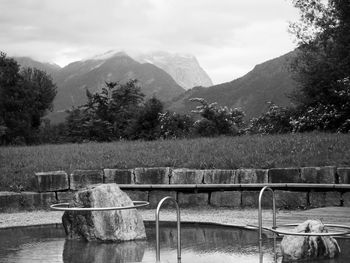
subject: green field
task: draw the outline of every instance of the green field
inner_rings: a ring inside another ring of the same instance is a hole
[[[17,147],[0,147],[0,190],[9,190],[11,185],[22,185],[25,190],[33,190],[32,180],[34,172],[60,170],[64,170],[69,173],[75,169],[127,168],[144,167],[159,167],[163,166],[205,169],[219,168],[223,169],[254,168],[289,167],[302,166],[324,166],[329,165],[350,166],[350,134],[307,133],[309,134],[264,135],[257,135],[251,136],[207,138],[172,140],[165,140],[148,142],[138,141],[124,141],[108,143],[95,143],[33,146]]]

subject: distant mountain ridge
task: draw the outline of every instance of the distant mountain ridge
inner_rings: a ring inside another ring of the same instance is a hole
[[[170,75],[152,64],[142,64],[134,60],[124,53],[116,53],[116,54],[99,58],[95,58],[74,62],[61,69],[55,80],[59,88],[55,101],[55,109],[60,110],[65,109],[85,103],[86,99],[85,93],[87,88],[92,92],[99,91],[104,86],[106,81],[116,81],[124,83],[131,79],[138,79],[142,92],[149,97],[154,95],[161,100],[165,101],[173,98],[184,92],[184,89],[177,84]]]
[[[38,69],[44,71],[49,74],[53,77],[61,70],[61,67],[59,65],[51,63],[46,63],[37,61],[28,57],[14,57],[15,60],[23,67],[33,67]]]
[[[189,101],[190,98],[200,97],[205,99],[209,102],[216,102],[222,106],[235,107],[240,108],[245,111],[247,118],[255,117],[266,111],[268,107],[267,102],[273,102],[282,106],[290,106],[292,105],[288,95],[291,91],[295,89],[296,85],[289,70],[289,65],[292,59],[296,54],[295,50],[284,55],[257,65],[252,70],[242,77],[235,80],[206,88],[196,87],[187,91],[171,101],[168,105],[167,109],[181,113],[189,113],[196,107],[195,103]]]
[[[55,64],[39,62],[27,57],[15,57],[18,63],[23,66],[34,67],[45,71],[52,76],[58,87],[58,94],[55,100],[55,108],[61,110],[81,102],[80,93],[78,90],[89,88],[93,92],[101,88],[105,81],[126,81],[127,79],[134,78],[138,79],[146,96],[154,95],[164,101],[168,101],[183,92],[178,86],[186,89],[198,86],[208,87],[212,85],[212,81],[208,75],[201,67],[195,57],[191,55],[172,53],[161,51],[145,53],[130,56],[125,52],[110,50],[110,51],[87,58],[79,61],[73,62],[62,68]],[[142,67],[149,76],[150,71],[159,71],[159,69],[164,71],[173,78],[177,85],[171,80],[163,74],[157,73],[155,78],[147,78],[142,72]],[[131,67],[126,73],[121,64],[126,66],[128,63],[134,67],[137,65],[138,69],[135,73]],[[117,65],[109,62],[112,60],[122,60],[127,58],[128,62]],[[115,67],[106,69],[108,64]],[[105,75],[103,70],[110,71]],[[159,84],[157,77],[162,79]],[[153,89],[149,86],[153,84]],[[116,71],[124,71],[122,73]],[[94,75],[94,80],[91,75]],[[77,87],[70,87],[73,85]]]
[[[136,60],[141,63],[150,63],[162,69],[172,76],[176,82],[186,90],[197,86],[208,87],[213,85],[212,81],[207,73],[203,69],[195,57],[191,55],[172,53],[161,51],[155,52],[145,53],[133,56],[132,57]]]

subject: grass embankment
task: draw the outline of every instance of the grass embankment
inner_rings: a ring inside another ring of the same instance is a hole
[[[11,185],[22,185],[25,190],[32,190],[33,186],[30,179],[34,177],[34,172],[59,170],[63,170],[69,173],[75,169],[127,168],[142,167],[159,167],[163,166],[205,169],[269,168],[276,167],[319,166],[331,165],[350,166],[350,134],[336,134],[311,133],[307,134],[296,134],[278,135],[205,138],[146,142],[138,141],[103,143],[28,146],[24,147],[0,147],[0,190],[9,190]]]

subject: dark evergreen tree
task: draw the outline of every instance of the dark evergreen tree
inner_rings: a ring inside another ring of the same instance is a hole
[[[127,139],[130,135],[130,129],[131,125],[133,125],[135,120],[138,116],[140,110],[144,99],[144,95],[141,91],[141,88],[137,84],[137,80],[129,80],[126,84],[113,83],[115,82],[109,83],[110,87],[113,89],[111,97],[110,111],[112,116],[113,122],[113,127],[114,133],[117,138],[123,138]]]
[[[155,97],[151,97],[153,98],[148,99],[145,103],[141,109],[137,118],[131,128],[132,128],[130,138],[135,139],[154,140],[160,137],[160,121],[159,117],[162,112],[163,108],[162,102]]]
[[[48,110],[52,109],[52,103],[56,93],[56,87],[53,83],[51,77],[44,72],[37,69],[25,68],[21,70],[17,62],[10,58],[7,58],[5,53],[0,53],[0,126],[2,141],[4,143],[34,143],[38,140],[37,136],[42,118]]]
[[[135,80],[131,80],[124,84],[120,84],[116,82],[106,82],[101,92],[93,94],[87,90],[87,103],[77,108],[70,109],[66,122],[69,135],[73,142],[92,141],[110,141],[120,139],[129,139],[134,124],[139,114],[142,104],[144,95],[141,93],[140,88],[136,85],[137,81]]]

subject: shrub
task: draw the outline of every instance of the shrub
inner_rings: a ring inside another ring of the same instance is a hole
[[[193,98],[189,101],[195,102],[199,102],[201,105],[196,108],[193,112],[199,114],[203,118],[195,123],[194,127],[195,133],[196,133],[202,136],[232,135],[238,135],[243,133],[244,122],[243,119],[245,115],[243,111],[239,109],[235,108],[234,109],[226,107],[217,106],[217,103],[209,103],[202,98]]]
[[[167,111],[164,113],[159,114],[160,128],[160,137],[164,139],[170,139],[183,138],[191,136],[193,124],[194,122],[191,116],[187,115],[183,115],[176,113],[171,113]]]
[[[252,118],[248,127],[246,130],[247,133],[254,134],[278,134],[290,132],[292,131],[291,119],[293,114],[292,110],[287,108],[281,107],[273,103],[269,102],[269,107],[266,113],[261,114],[258,118]]]

